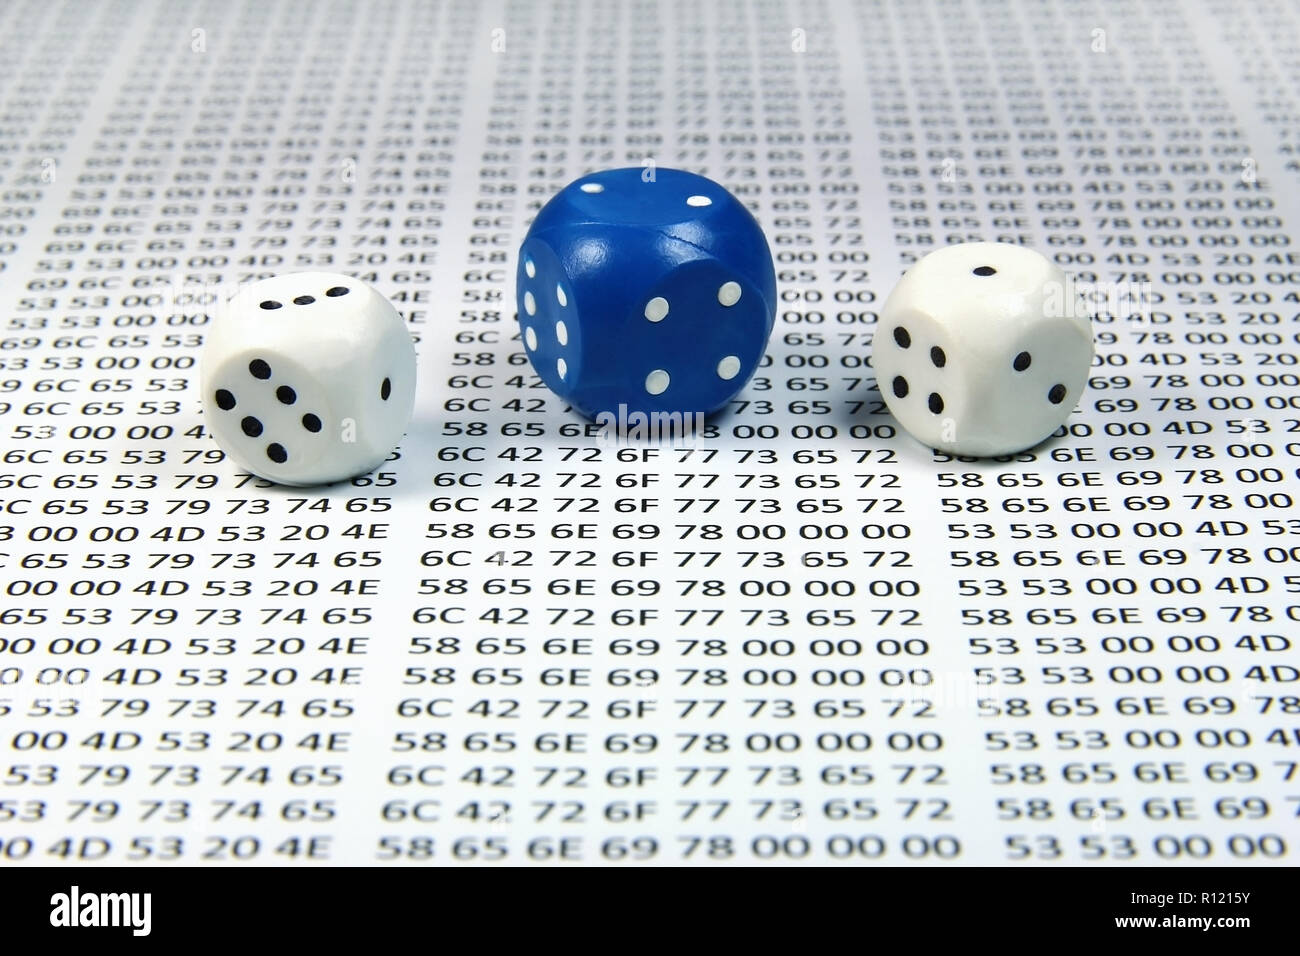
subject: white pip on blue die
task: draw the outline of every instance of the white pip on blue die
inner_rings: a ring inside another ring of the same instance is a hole
[[[882,397],[898,422],[920,442],[953,454],[978,457],[1012,454],[1039,444],[1065,422],[1084,389],[1093,357],[1093,341],[1087,309],[1061,269],[1036,251],[1013,244],[976,242],[947,246],[931,252],[906,271],[883,305],[873,341],[872,363]]]
[[[392,304],[368,284],[346,275],[320,272],[282,274],[244,286],[218,309],[205,343],[200,372],[205,423],[226,455],[248,472],[279,484],[302,486],[340,481],[372,470],[387,458],[404,433],[412,416],[416,377],[414,345],[404,322]]]

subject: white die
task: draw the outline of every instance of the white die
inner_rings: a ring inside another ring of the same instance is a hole
[[[980,242],[952,245],[933,251],[912,266],[898,282],[882,308],[873,342],[872,362],[881,394],[896,419],[914,437],[932,447],[960,455],[991,456],[1014,453],[1036,445],[1064,423],[1085,386],[1094,352],[1088,314],[1062,270],[1037,252],[1012,244]]]
[[[366,283],[338,273],[306,272],[276,276],[244,286],[217,311],[204,348],[200,373],[205,423],[227,455],[248,472],[285,485],[313,485],[341,480],[372,470],[388,456],[410,423],[415,389],[415,352],[404,322],[390,302]]]

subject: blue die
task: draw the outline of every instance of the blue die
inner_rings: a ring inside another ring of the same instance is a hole
[[[624,168],[585,175],[558,192],[539,212],[522,245],[517,273],[518,316],[527,355],[547,386],[587,417],[640,413],[707,414],[725,405],[749,380],[761,360],[773,326],[777,294],[772,258],[761,228],[743,205],[722,186],[704,177],[680,170]]]

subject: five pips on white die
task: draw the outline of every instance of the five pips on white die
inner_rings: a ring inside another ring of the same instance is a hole
[[[202,397],[207,426],[228,456],[248,472],[281,484],[310,485],[342,480],[372,470],[389,456],[410,422],[415,388],[415,351],[405,323],[389,301],[367,284],[345,275],[311,272],[280,275],[244,286],[218,310],[205,346],[201,365]]]

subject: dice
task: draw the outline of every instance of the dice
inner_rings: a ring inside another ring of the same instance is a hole
[[[306,272],[276,276],[244,286],[217,311],[203,351],[200,372],[205,423],[227,455],[248,472],[284,485],[311,485],[343,480],[373,469],[389,455],[411,420],[415,388],[415,352],[404,322],[389,301],[364,282],[338,273]]]
[[[770,251],[759,225],[735,196],[707,178],[680,170],[625,168],[584,175],[555,195],[538,213],[521,247],[517,272],[518,319],[526,353],[544,383],[582,414],[598,421],[639,414],[704,415],[723,406],[742,389],[762,359],[775,315],[775,276]]]
[[[948,246],[929,253],[906,272],[883,304],[874,336],[872,362],[880,391],[893,415],[911,435],[928,445],[959,455],[996,456],[1024,450],[1042,441],[1064,423],[1084,389],[1093,354],[1090,322],[1082,302],[1060,268],[1033,250],[1011,244],[976,242]]]

